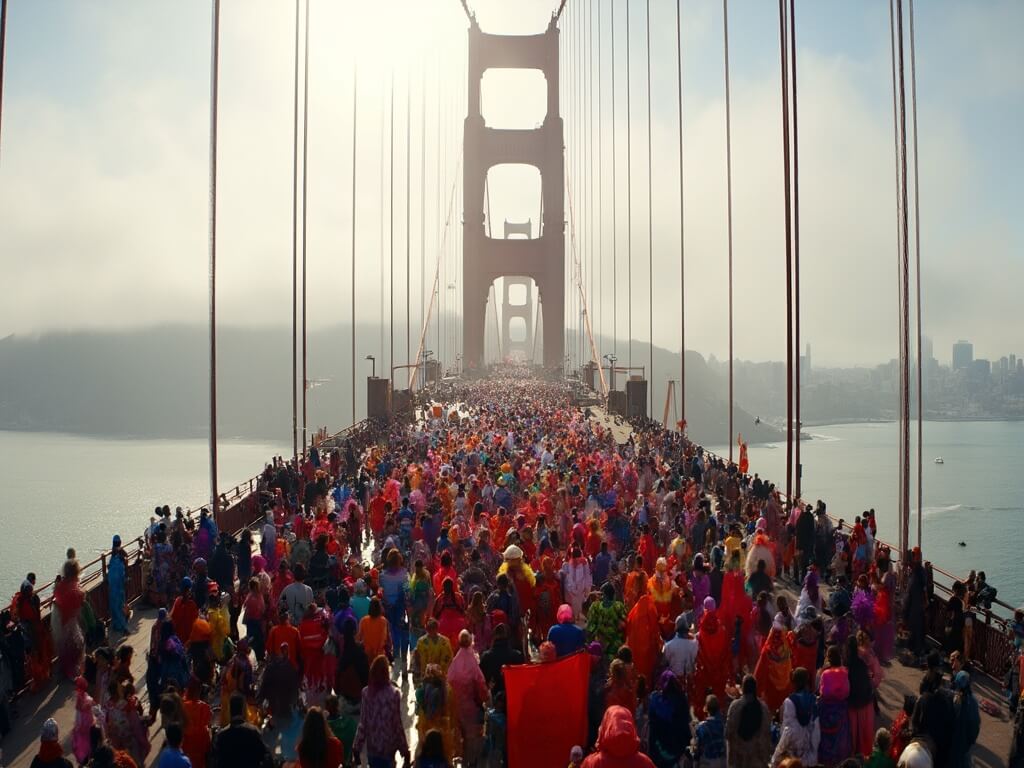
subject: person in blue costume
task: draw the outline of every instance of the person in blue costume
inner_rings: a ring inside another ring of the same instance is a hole
[[[130,633],[127,622],[126,599],[126,583],[127,569],[126,558],[120,535],[114,535],[112,542],[112,549],[110,559],[107,565],[107,572],[108,594],[111,617],[111,625],[113,630],[126,634]]]

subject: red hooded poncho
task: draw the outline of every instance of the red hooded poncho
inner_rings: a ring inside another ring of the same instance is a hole
[[[597,751],[586,758],[581,768],[655,768],[654,763],[645,755],[639,751],[640,740],[637,735],[632,713],[622,706],[611,706],[605,712],[598,732]]]

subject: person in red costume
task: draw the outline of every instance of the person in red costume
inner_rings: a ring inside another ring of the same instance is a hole
[[[793,668],[792,648],[790,636],[780,616],[776,617],[763,647],[755,671],[758,693],[767,706],[769,711],[775,714],[792,691],[791,673]]]
[[[633,655],[634,668],[638,675],[643,675],[649,688],[652,684],[654,669],[661,652],[662,645],[658,623],[658,613],[650,594],[643,594],[627,615],[626,640]]]
[[[648,581],[648,589],[657,612],[660,632],[663,639],[667,639],[673,636],[675,629],[675,618],[680,614],[681,602],[678,596],[678,592],[668,571],[668,565],[666,559],[662,557],[656,561],[655,573]]]
[[[730,678],[731,662],[731,645],[728,631],[721,625],[715,600],[710,596],[704,599],[704,613],[702,617],[697,638],[698,642],[698,653],[694,675],[694,690],[690,700],[694,702],[694,714],[699,719],[705,719],[704,702],[708,693],[712,693],[721,700],[725,701],[725,688]]]
[[[548,630],[555,624],[557,608],[563,603],[562,585],[554,567],[554,562],[550,556],[545,555],[541,560],[541,568],[534,587],[534,604],[535,608],[530,617],[531,629],[531,635],[537,645],[547,637]]]
[[[752,646],[752,629],[751,614],[753,607],[753,601],[745,589],[744,574],[739,564],[739,555],[735,554],[730,560],[729,568],[723,577],[721,604],[719,608],[719,619],[723,627],[728,631],[734,662],[734,671],[738,672],[743,666],[753,667],[757,660],[756,650]],[[737,639],[737,620],[739,620],[739,636]]]
[[[637,734],[632,713],[622,706],[611,706],[605,712],[599,729],[595,752],[583,761],[581,768],[655,768],[654,762],[639,750],[640,740]]]

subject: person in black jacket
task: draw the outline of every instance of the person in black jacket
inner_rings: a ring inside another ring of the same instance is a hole
[[[214,763],[220,768],[268,768],[272,763],[271,755],[258,729],[245,720],[246,704],[243,696],[236,692],[231,696],[229,705],[231,720],[229,727],[220,731],[217,735],[213,746]]]
[[[504,684],[502,670],[506,665],[516,665],[524,663],[524,657],[521,651],[511,646],[509,638],[509,630],[506,624],[500,624],[495,628],[491,647],[481,655],[480,666],[486,681],[492,693],[504,690]]]
[[[874,713],[874,691],[868,669],[860,655],[856,636],[852,634],[846,639],[845,654],[845,663],[848,673],[850,690],[847,702],[851,733],[851,744],[855,755],[866,757],[872,753],[875,733]]]
[[[808,505],[800,514],[796,523],[796,547],[799,567],[798,580],[802,583],[807,570],[814,561],[815,554],[816,522],[812,507]]]

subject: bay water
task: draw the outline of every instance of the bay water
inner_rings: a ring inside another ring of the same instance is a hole
[[[109,439],[53,433],[0,431],[0,603],[6,604],[28,571],[36,572],[39,585],[51,581],[62,564],[67,547],[75,547],[81,563],[89,562],[110,546],[115,532],[127,541],[142,534],[157,505],[197,507],[209,499],[209,456],[206,440]],[[220,487],[224,492],[258,474],[274,454],[291,455],[291,441],[276,443],[223,440],[218,443]]]
[[[998,588],[998,598],[1014,606],[1024,602],[1024,571],[1019,567],[1024,539],[1024,422],[924,422],[923,427],[923,513],[921,517],[921,542],[924,559],[957,576],[965,578],[970,569],[985,570],[988,582]],[[898,437],[898,424],[891,422],[804,427],[812,439],[801,441],[804,499],[810,503],[823,499],[829,512],[851,524],[855,517],[871,507],[876,511],[880,538],[894,544],[898,539]],[[786,463],[785,442],[749,446],[750,472],[784,486]],[[911,544],[917,543],[916,423],[912,425]],[[718,454],[728,456],[727,445],[708,448]]]

